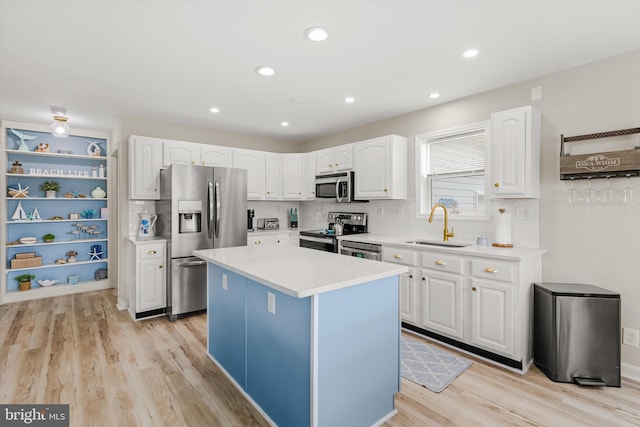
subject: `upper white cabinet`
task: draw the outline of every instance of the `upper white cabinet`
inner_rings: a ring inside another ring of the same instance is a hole
[[[282,177],[281,158],[279,153],[264,153],[265,165],[265,199],[273,199],[277,200],[282,198]]]
[[[162,167],[163,145],[163,141],[159,139],[132,135],[129,139],[129,199],[159,199],[160,190],[159,185],[160,171]]]
[[[529,106],[508,110],[491,114],[490,142],[489,146],[490,160],[490,171],[492,194],[494,198],[540,198],[540,144],[541,122],[540,112]]]
[[[315,199],[315,180],[317,167],[316,160],[316,152],[311,152],[304,154],[304,171],[303,169],[304,176],[304,189],[303,198],[306,200],[310,200]]]
[[[200,148],[201,144],[181,141],[165,140],[163,146],[163,166],[167,167],[173,164],[177,164],[198,165],[202,163],[200,159],[201,155]]]
[[[407,138],[395,135],[389,135],[355,143],[353,149],[353,168],[355,172],[355,199],[407,199]]]
[[[252,150],[234,149],[233,154],[232,167],[247,170],[247,198],[254,200],[263,200],[265,197],[265,152]]]
[[[327,149],[316,151],[317,171],[318,174],[332,173],[352,169],[353,165],[353,144],[347,144]]]
[[[232,167],[232,149],[228,147],[205,144],[200,144],[200,164],[208,166],[223,167]]]
[[[304,154],[281,154],[282,164],[282,174],[283,190],[282,195],[283,199],[292,199],[299,200],[303,198],[305,178],[304,173]]]

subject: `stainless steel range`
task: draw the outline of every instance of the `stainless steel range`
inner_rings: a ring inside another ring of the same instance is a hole
[[[328,225],[326,229],[306,231],[300,231],[300,247],[310,248],[330,252],[338,253],[338,241],[334,230],[334,225],[342,224],[342,235],[349,235],[367,233],[367,226],[368,218],[367,213],[339,212],[328,212]],[[339,226],[335,228],[340,229]]]

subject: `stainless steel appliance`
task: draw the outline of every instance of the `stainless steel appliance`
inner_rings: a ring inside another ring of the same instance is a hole
[[[553,381],[562,382],[570,382],[582,385],[621,387],[620,367],[621,361],[620,294],[593,285],[556,283],[534,284],[534,364]]]
[[[277,218],[258,218],[257,221],[257,227],[258,229],[267,230],[275,230],[279,229],[279,219]]]
[[[239,246],[245,246],[247,242],[247,226],[242,215],[247,209],[247,170],[203,166],[173,165],[161,172],[161,191],[160,200],[156,201],[156,228],[159,235],[167,239],[167,314],[172,321],[183,315],[206,309],[206,262],[192,255],[193,250]]]
[[[339,221],[342,225],[343,235],[359,234],[367,232],[368,217],[366,213],[334,212],[328,212],[328,225],[326,229],[318,230],[314,230],[300,231],[300,247],[310,248],[330,252],[338,253],[338,242],[333,229],[334,224]]]
[[[340,253],[344,255],[352,256],[354,257],[368,259],[379,261],[382,259],[382,246],[378,244],[370,243],[358,242],[354,241],[342,240]]]
[[[315,194],[316,198],[333,199],[338,203],[350,203],[356,201],[354,195],[355,188],[354,181],[354,172],[352,171],[334,174],[320,175],[316,176],[315,185]]]

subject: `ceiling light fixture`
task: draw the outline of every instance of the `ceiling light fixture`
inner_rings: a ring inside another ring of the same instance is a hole
[[[317,42],[325,41],[329,37],[328,29],[320,26],[315,26],[317,27],[312,27],[307,29],[304,34],[306,38],[312,41]]]
[[[281,126],[286,127],[290,126],[289,125],[289,123],[285,121],[283,121],[282,123],[281,121]]]
[[[211,107],[213,108],[210,108],[210,112],[214,114],[216,114],[220,112],[219,108],[215,107]]]
[[[433,92],[429,94],[429,98],[432,99],[436,99],[440,97],[440,93],[436,92]]]
[[[54,106],[50,106],[51,111],[53,115],[54,122],[50,124],[50,129],[51,133],[54,137],[61,138],[65,138],[69,136],[71,129],[67,123],[66,110],[64,107]]]
[[[260,75],[269,77],[274,75],[275,74],[275,70],[273,68],[266,66],[259,66],[261,67],[257,67],[255,71]]]
[[[478,55],[479,54],[479,50],[477,49],[470,49],[463,52],[463,57],[466,58],[472,58]]]
[[[348,97],[346,97],[344,101],[346,102],[344,103],[353,103],[355,102],[355,98],[350,96]]]

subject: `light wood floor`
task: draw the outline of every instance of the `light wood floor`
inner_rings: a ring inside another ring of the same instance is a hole
[[[194,316],[171,323],[163,317],[134,323],[127,312],[116,310],[114,289],[4,305],[0,307],[0,403],[69,403],[72,426],[261,426],[267,424],[205,355],[206,315]],[[540,426],[640,426],[640,384],[624,380],[621,388],[588,388],[551,382],[534,367],[524,377],[474,359],[474,364],[439,395],[403,379],[400,392],[396,397],[397,414],[384,426],[435,426],[446,425],[469,426],[533,425]]]

